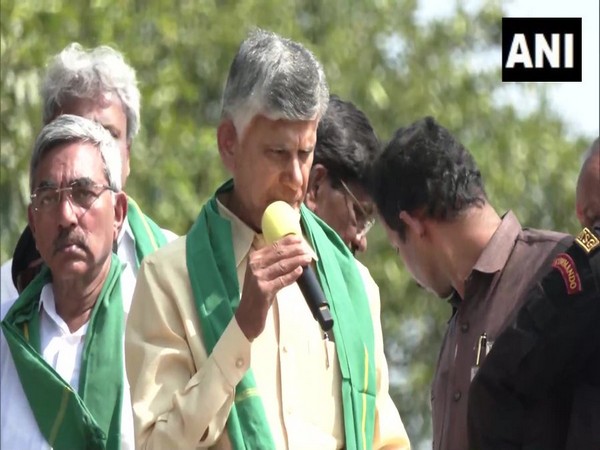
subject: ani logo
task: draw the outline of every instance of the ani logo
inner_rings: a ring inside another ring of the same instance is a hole
[[[554,82],[558,81],[577,82],[582,81],[582,18],[502,18],[502,81],[507,82],[513,81]]]

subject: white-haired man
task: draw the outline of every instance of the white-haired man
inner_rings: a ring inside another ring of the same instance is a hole
[[[130,153],[133,141],[140,128],[140,97],[135,71],[124,59],[122,54],[108,46],[101,46],[87,50],[76,43],[69,45],[51,59],[42,82],[43,123],[47,124],[62,114],[74,114],[96,121],[106,128],[117,142],[122,162],[120,178],[124,190],[130,171]],[[143,213],[132,198],[128,196],[128,213],[121,231],[117,239],[117,254],[125,266],[122,282],[127,298],[131,298],[139,265],[144,256],[177,237],[173,232],[162,229]],[[0,296],[2,302],[13,300],[33,277],[22,275],[39,261],[39,255],[33,251],[3,263]],[[26,242],[19,242],[26,248]],[[23,238],[28,234],[26,229]],[[18,266],[12,267],[13,262]]]
[[[388,377],[381,332],[378,289],[372,279],[356,265],[353,255],[338,235],[303,206],[315,146],[317,125],[328,104],[328,90],[322,67],[309,51],[297,43],[260,29],[249,36],[242,44],[232,64],[223,99],[222,118],[216,135],[221,159],[234,178],[220,187],[202,210],[190,233],[143,260],[126,331],[126,360],[132,395],[137,446],[148,449],[231,448],[273,449],[410,448],[406,432],[388,392]],[[324,334],[305,303],[296,281],[315,253],[318,257],[315,267],[334,319],[333,332]],[[304,236],[288,236],[266,245],[260,222],[267,205],[280,199],[300,211]]]

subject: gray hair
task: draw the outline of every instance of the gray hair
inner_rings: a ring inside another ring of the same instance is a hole
[[[69,114],[65,114],[58,117],[43,128],[38,136],[34,145],[30,166],[30,190],[32,194],[34,189],[34,174],[47,152],[62,144],[78,142],[84,144],[91,144],[96,147],[102,158],[104,165],[104,172],[109,186],[117,192],[121,190],[121,153],[116,142],[107,130],[97,123],[79,116]]]
[[[252,32],[242,43],[231,65],[222,101],[222,118],[231,118],[238,133],[242,134],[254,116],[261,114],[272,120],[305,120],[320,119],[327,108],[329,95],[325,74],[321,65],[310,51],[297,42],[279,36],[274,33],[258,29]]]
[[[130,143],[137,134],[140,127],[140,94],[137,84],[135,70],[125,62],[122,54],[108,46],[101,46],[86,51],[79,43],[72,43],[51,59],[42,83],[41,92],[43,103],[43,123],[47,124],[60,113],[63,104],[73,98],[79,98],[95,101],[111,93],[116,93],[122,103],[127,120],[127,142]]]

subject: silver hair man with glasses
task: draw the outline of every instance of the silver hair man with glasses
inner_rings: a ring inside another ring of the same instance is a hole
[[[216,134],[220,156],[233,178],[221,186],[205,205],[189,233],[145,259],[140,270],[126,332],[126,361],[132,396],[137,445],[141,448],[166,449],[212,448],[217,449],[409,449],[409,442],[402,423],[388,392],[388,376],[381,332],[378,289],[372,279],[357,266],[354,258],[340,237],[303,205],[313,158],[318,122],[326,110],[329,96],[323,69],[312,53],[296,42],[259,29],[244,39],[232,63],[224,93],[222,117]],[[333,330],[324,334],[302,296],[296,280],[309,263],[315,268],[334,320]],[[303,235],[288,235],[268,245],[261,226],[264,210],[274,201],[284,201],[300,215]]]
[[[133,141],[140,128],[140,95],[134,69],[126,63],[122,54],[108,46],[101,46],[88,50],[73,42],[51,59],[42,82],[43,123],[47,124],[62,114],[74,114],[96,121],[106,128],[117,142],[122,162],[119,177],[124,190],[130,171],[130,153]],[[177,237],[172,232],[160,228],[144,213],[132,198],[128,197],[128,213],[118,238],[116,252],[125,265],[122,281],[124,290],[128,291],[128,298],[132,294],[139,265],[144,256]],[[13,300],[19,294],[15,288],[18,283],[21,291],[31,277],[24,281],[22,274],[39,256],[32,250],[30,254],[20,255],[15,261],[20,265],[12,268],[12,259],[2,265],[2,275],[0,295],[1,302]],[[26,229],[19,245],[26,247],[24,240],[32,239]]]
[[[353,253],[366,251],[367,245],[367,234],[375,222],[374,216],[375,210],[373,203],[368,195],[366,182],[370,164],[379,152],[379,143],[374,131],[365,114],[349,102],[341,100],[337,95],[331,95],[327,110],[319,123],[313,163],[304,204],[336,231]]]
[[[1,369],[1,448],[31,450],[55,448],[134,449],[132,415],[124,369],[123,338],[127,300],[121,293],[122,264],[112,250],[127,214],[127,197],[122,191],[121,158],[116,142],[102,126],[79,116],[63,115],[43,128],[35,143],[30,166],[31,203],[28,210],[29,225],[45,265],[39,274],[12,304],[2,304]]]

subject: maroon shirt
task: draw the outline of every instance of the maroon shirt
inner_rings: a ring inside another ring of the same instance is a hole
[[[468,450],[467,427],[467,409],[469,385],[476,367],[480,338],[485,333],[487,337],[487,349],[506,326],[508,318],[522,303],[524,295],[535,279],[542,276],[541,267],[549,267],[555,254],[566,249],[570,242],[568,234],[522,228],[513,213],[509,211],[503,218],[501,224],[480,256],[465,283],[465,292],[462,301],[456,293],[451,301],[456,309],[447,329],[440,353],[432,387],[433,443],[434,450]],[[485,357],[486,346],[482,345],[480,359]]]

